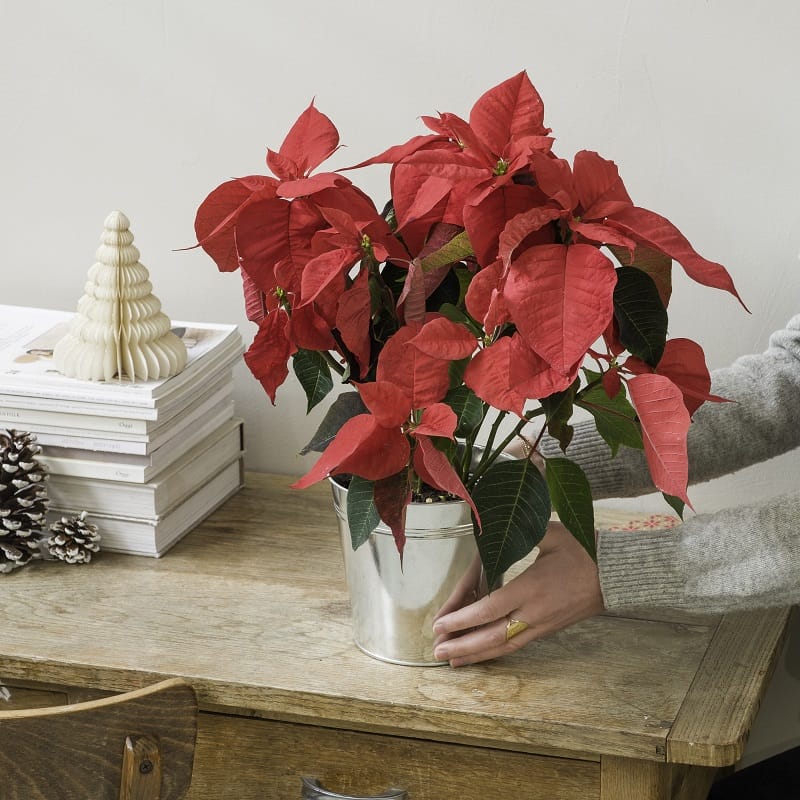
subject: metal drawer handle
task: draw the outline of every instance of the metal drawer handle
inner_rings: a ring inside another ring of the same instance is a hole
[[[318,779],[314,778],[302,777],[302,796],[303,800],[323,800],[327,798],[334,800],[408,800],[408,796],[406,791],[401,789],[388,789],[385,793],[369,797],[357,797],[349,795],[342,795],[325,789],[320,786]]]

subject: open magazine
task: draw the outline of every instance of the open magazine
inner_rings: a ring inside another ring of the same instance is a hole
[[[85,407],[87,413],[100,413],[100,406],[126,406],[152,410],[178,393],[186,392],[193,384],[202,382],[203,378],[237,361],[244,349],[237,326],[211,323],[172,322],[172,330],[185,341],[188,357],[186,367],[177,375],[164,379],[144,381],[132,381],[126,377],[109,381],[90,382],[66,377],[55,369],[52,356],[55,345],[66,333],[75,313],[56,310],[0,305],[0,395],[6,396],[4,405],[13,405],[15,401],[8,398],[25,398],[25,405],[30,408],[66,410],[63,402],[52,404],[47,401],[61,401],[97,404],[98,408]],[[144,410],[139,416],[146,418],[151,415]]]

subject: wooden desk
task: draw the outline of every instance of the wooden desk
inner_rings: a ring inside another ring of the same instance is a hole
[[[0,580],[4,624],[0,641],[0,674],[19,703],[48,703],[142,686],[168,676],[185,676],[197,687],[202,710],[192,798],[299,798],[301,775],[316,775],[327,789],[368,796],[393,785],[408,788],[410,800],[487,800],[516,797],[532,800],[650,800],[703,798],[717,768],[737,762],[788,624],[787,609],[711,618],[606,616],[590,620],[491,664],[459,669],[401,667],[374,661],[352,645],[336,525],[327,485],[292,493],[288,478],[250,474],[246,488],[160,560],[103,553],[88,567],[36,563]]]

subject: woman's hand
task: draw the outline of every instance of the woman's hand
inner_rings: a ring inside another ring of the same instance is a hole
[[[434,654],[438,660],[448,660],[453,667],[484,661],[516,651],[533,640],[601,613],[604,609],[596,564],[570,533],[560,524],[552,522],[539,545],[540,553],[536,561],[519,575],[489,595],[461,608],[444,613],[435,620],[433,628],[437,637]],[[528,623],[527,629],[506,641],[508,617]]]

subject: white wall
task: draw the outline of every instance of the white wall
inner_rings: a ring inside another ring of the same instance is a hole
[[[176,319],[238,322],[249,340],[253,327],[244,319],[238,275],[221,275],[201,251],[175,252],[192,243],[195,207],[214,186],[231,176],[263,171],[266,146],[277,148],[291,123],[312,98],[335,121],[347,146],[332,163],[353,163],[423,130],[417,116],[442,110],[465,114],[481,92],[525,67],[542,95],[560,156],[587,147],[617,161],[634,201],[670,217],[704,255],[727,265],[753,314],[747,316],[730,296],[677,279],[670,334],[703,342],[712,366],[723,365],[739,354],[763,349],[768,333],[800,309],[798,185],[800,178],[800,105],[798,101],[800,6],[791,0],[627,0],[543,2],[536,0],[406,0],[402,3],[245,0],[28,0],[24,3],[1,2],[0,13],[0,302],[71,309],[80,295],[107,212],[118,207],[131,218],[136,241],[166,312]],[[250,468],[298,474],[308,466],[296,454],[315,426],[304,417],[305,399],[293,381],[281,389],[275,409],[243,366],[237,372],[237,411],[245,417]],[[703,510],[796,485],[800,457],[794,456],[692,494],[696,506]],[[385,174],[375,168],[361,182],[380,204],[386,196]]]

